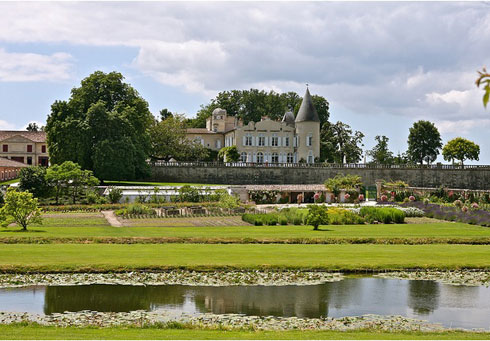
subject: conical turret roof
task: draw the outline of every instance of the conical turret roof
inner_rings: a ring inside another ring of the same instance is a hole
[[[313,103],[308,87],[304,96],[299,110],[295,120],[296,124],[298,122],[309,121],[320,122],[320,120],[317,112],[313,104]]]

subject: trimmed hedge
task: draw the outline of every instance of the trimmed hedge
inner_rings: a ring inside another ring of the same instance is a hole
[[[405,214],[402,210],[390,207],[365,207],[360,208],[360,216],[364,218],[368,223],[372,223],[377,222],[387,224],[394,223],[399,224],[404,223]]]

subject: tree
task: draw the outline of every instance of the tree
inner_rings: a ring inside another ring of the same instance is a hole
[[[308,213],[306,217],[306,224],[309,225],[313,226],[313,230],[318,230],[319,225],[326,225],[329,223],[329,219],[327,211],[325,207],[321,205],[309,205],[308,208]]]
[[[181,115],[174,115],[161,122],[154,121],[149,130],[151,144],[150,155],[152,159],[162,159],[167,161],[172,158],[183,161],[190,160],[204,160],[208,155],[208,150],[199,143],[189,140],[186,135],[186,123],[185,118]]]
[[[35,132],[42,131],[43,127],[39,127],[36,122],[31,122],[31,124],[30,122],[26,128],[27,131]]]
[[[373,162],[379,164],[392,164],[394,160],[393,154],[388,148],[388,143],[389,139],[385,136],[379,136],[379,135],[374,138],[377,142],[376,146],[371,150],[367,151],[367,155],[371,157]]]
[[[479,160],[480,146],[471,141],[460,137],[458,137],[451,140],[443,147],[442,154],[445,160],[454,162],[454,160],[460,160],[462,166],[464,161],[465,160]]]
[[[75,204],[77,199],[83,192],[86,187],[92,187],[99,184],[99,180],[92,175],[92,171],[88,170],[84,170],[77,164],[70,161],[66,161],[60,165],[55,164],[48,168],[46,176],[47,181],[54,187],[56,203],[57,205],[62,194],[66,192],[72,199],[73,204]]]
[[[362,180],[360,176],[354,175],[349,175],[337,174],[335,177],[327,179],[324,184],[326,189],[334,194],[334,195],[337,200],[341,190],[349,191],[352,190],[358,190],[362,184]]]
[[[438,130],[432,122],[421,120],[414,123],[409,132],[407,153],[410,159],[415,162],[419,162],[421,164],[425,161],[429,164],[436,160],[440,148],[442,148],[442,141]]]
[[[291,110],[296,115],[299,110],[302,99],[296,92],[289,92],[280,94],[273,91],[267,92],[263,90],[253,89],[249,90],[234,90],[221,92],[206,105],[202,105],[195,118],[187,121],[189,127],[198,128],[204,128],[206,123],[206,119],[211,116],[214,109],[219,108],[225,109],[230,116],[236,116],[242,119],[246,125],[249,121],[260,121],[263,116],[267,116],[273,120],[281,120],[286,110]],[[328,121],[329,117],[329,103],[323,96],[313,95],[312,99],[322,124]]]
[[[240,155],[238,151],[237,146],[228,146],[230,147],[225,147],[221,148],[218,154],[219,159],[224,161],[227,162],[235,162],[239,161],[240,157]]]
[[[336,163],[356,163],[360,161],[362,156],[363,151],[361,147],[363,146],[362,141],[364,135],[362,132],[358,131],[353,132],[350,126],[339,121],[334,124],[327,122],[324,123],[321,129],[320,136],[320,159],[331,163],[335,162]]]
[[[67,161],[77,162],[83,169],[95,171],[96,176],[109,180],[141,178],[149,175],[149,167],[147,161],[150,145],[148,129],[154,119],[148,108],[148,103],[128,84],[123,82],[124,78],[120,73],[114,72],[106,73],[97,71],[81,81],[81,87],[72,89],[71,96],[68,101],[55,101],[51,107],[51,112],[47,119],[46,132],[51,161],[57,165]]]
[[[23,191],[28,191],[38,198],[45,197],[49,195],[51,189],[47,180],[46,179],[46,173],[47,171],[45,167],[37,166],[23,168],[20,172],[19,177],[19,188]]]
[[[22,226],[22,230],[26,231],[29,224],[37,223],[42,224],[41,210],[38,204],[38,199],[33,197],[32,193],[19,191],[11,187],[9,187],[5,196],[5,205],[0,210],[0,220],[17,223],[18,225]]]
[[[159,115],[160,113],[160,119],[163,121],[167,119],[168,118],[173,117],[173,113],[168,110],[169,109],[163,108],[165,109],[160,110]]]
[[[482,71],[478,71],[479,76],[476,82],[477,87],[483,86],[484,93],[483,98],[483,104],[486,109],[486,107],[490,98],[490,73],[487,72],[486,68],[483,68]]]

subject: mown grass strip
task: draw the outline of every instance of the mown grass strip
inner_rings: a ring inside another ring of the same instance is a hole
[[[331,339],[343,340],[364,339],[377,339],[398,340],[403,339],[442,340],[454,339],[459,340],[490,340],[490,333],[463,332],[461,331],[439,332],[383,332],[372,330],[349,331],[345,332],[335,331],[318,331],[308,330],[286,331],[234,331],[203,329],[175,329],[145,328],[129,328],[125,327],[111,328],[94,328],[58,327],[51,327],[35,325],[0,325],[0,332],[3,339],[20,340],[68,339],[73,340],[83,339],[87,340],[94,339],[131,339],[153,339],[157,340],[178,339],[243,339],[247,340],[256,339],[279,339],[283,340],[314,339],[322,340]]]
[[[326,245],[331,244],[372,244],[395,245],[410,245],[443,244],[478,245],[490,245],[490,237],[478,238],[285,238],[281,239],[277,238],[236,238],[170,237],[73,237],[5,237],[0,239],[0,244],[162,244],[166,243],[207,244],[322,244]]]
[[[333,244],[329,245],[231,244],[133,244],[129,245],[113,244],[3,244],[0,248],[0,270],[12,272],[38,271],[43,272],[74,271],[78,272],[182,269],[200,270],[217,269],[316,269],[342,271],[421,269],[490,269],[490,245],[450,245],[444,244],[422,245]]]

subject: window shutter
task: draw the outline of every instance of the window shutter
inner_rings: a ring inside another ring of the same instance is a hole
[[[268,139],[269,139],[266,135],[264,138],[264,146],[268,146]]]
[[[247,145],[246,144],[246,136],[243,136],[242,142],[243,140],[242,145],[243,146]]]
[[[278,143],[278,147],[281,147],[281,137],[278,137],[277,139]]]

